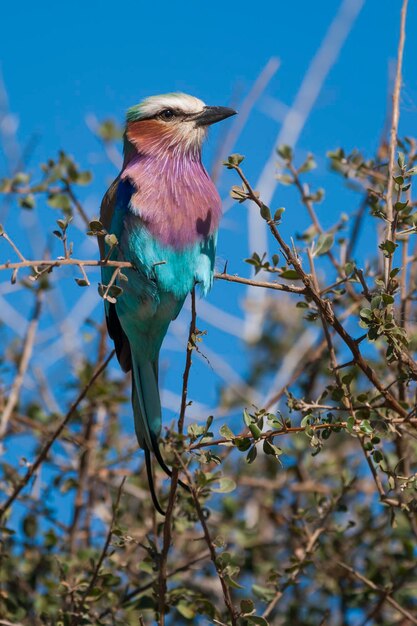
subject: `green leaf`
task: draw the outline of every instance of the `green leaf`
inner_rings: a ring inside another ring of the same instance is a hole
[[[277,152],[280,157],[284,160],[289,162],[292,161],[293,157],[293,152],[292,148],[288,145],[282,144],[277,148]]]
[[[67,211],[71,210],[71,202],[67,194],[63,193],[58,193],[51,195],[47,198],[47,202],[50,207],[62,210],[63,211]]]
[[[282,174],[280,173],[275,175],[276,179],[280,181],[282,184],[286,185],[290,185],[294,183],[294,180],[292,176],[288,174]]]
[[[219,430],[220,433],[225,439],[232,440],[235,436],[233,432],[231,430],[227,425],[223,425]]]
[[[378,247],[384,252],[384,256],[388,258],[392,256],[398,246],[398,244],[397,244],[392,241],[387,239],[382,243]]]
[[[91,222],[90,220],[89,226],[90,230],[94,233],[100,233],[105,230],[102,224],[99,220],[92,220]]]
[[[196,615],[195,611],[190,604],[186,604],[185,602],[180,602],[175,606],[178,611],[184,618],[189,619],[193,619]]]
[[[252,444],[251,445],[251,440],[248,438],[241,439],[237,438],[233,440],[234,445],[237,447],[239,451],[243,452],[249,449]]]
[[[283,207],[281,207],[277,209],[274,214],[274,221],[279,222],[285,210],[285,208]]]
[[[404,202],[399,202],[399,201],[394,204],[394,210],[398,211],[398,212],[402,211],[407,207],[409,203],[408,200]]]
[[[282,455],[282,450],[278,447],[276,446],[267,439],[265,439],[263,443],[263,450],[265,454],[274,456],[278,459],[279,456]]]
[[[271,215],[270,210],[268,206],[262,203],[260,210],[261,217],[265,220],[268,221],[271,219]]]
[[[245,618],[249,624],[254,624],[260,626],[269,626],[269,625],[268,621],[264,618],[260,616],[253,615],[251,616],[246,616]]]
[[[240,607],[241,613],[245,615],[250,613],[254,611],[255,607],[255,606],[252,600],[248,599],[242,599],[240,603]]]
[[[233,165],[238,166],[242,163],[245,158],[243,155],[237,153],[230,155],[228,158],[228,163]]]
[[[248,197],[248,193],[246,189],[243,185],[241,186],[235,185],[231,187],[230,195],[233,199],[238,201],[240,203],[244,202]]]
[[[80,278],[75,278],[75,282],[76,282],[78,286],[82,287],[86,287],[89,286],[89,282],[84,279]]]
[[[356,421],[354,417],[350,416],[347,420],[347,428],[348,432],[352,433],[354,432],[354,428],[356,424]]]
[[[360,424],[360,431],[366,434],[371,434],[374,432],[369,420],[362,420]]]
[[[92,173],[89,171],[78,172],[75,178],[74,182],[79,185],[88,185],[92,180]]]
[[[269,587],[262,586],[257,584],[253,584],[252,586],[252,590],[255,595],[262,600],[266,601],[267,602],[271,601],[274,596],[275,596],[275,592],[273,588]]]
[[[238,583],[229,576],[225,576],[225,579],[229,586],[235,589],[244,589],[244,587]]]
[[[331,248],[334,242],[334,237],[333,233],[324,233],[320,235],[314,252],[315,256],[320,256],[327,253]]]
[[[257,450],[255,445],[253,445],[249,451],[246,458],[246,462],[249,464],[251,464],[256,458],[257,454]]]
[[[217,481],[215,481],[219,483],[217,487],[213,487],[211,488],[213,492],[220,493],[229,493],[235,490],[236,488],[236,484],[234,480],[232,478],[228,477],[222,477]]]
[[[380,450],[376,450],[378,449],[374,450],[373,455],[372,455],[374,460],[377,464],[381,463],[383,460],[383,455]]]
[[[22,208],[31,210],[35,207],[36,203],[35,196],[32,194],[28,194],[20,197],[19,196],[18,203]]]
[[[298,170],[298,174],[300,174],[308,172],[316,168],[317,166],[315,161],[313,155],[309,154],[306,160],[301,166]]]
[[[363,308],[360,312],[360,318],[366,320],[372,320],[373,318],[373,314],[371,309],[367,308]]]
[[[405,157],[404,153],[400,151],[399,153],[398,151],[398,157],[397,162],[400,168],[403,169],[405,165]]]
[[[280,273],[280,277],[285,279],[292,280],[300,280],[301,278],[298,273],[295,269],[286,269]]]

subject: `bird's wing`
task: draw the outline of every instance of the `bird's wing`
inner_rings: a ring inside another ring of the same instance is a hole
[[[126,372],[130,371],[132,366],[131,353],[129,342],[118,317],[115,304],[107,302],[105,306],[107,327],[109,335],[114,342],[117,356],[122,369]],[[100,220],[104,228],[108,231],[110,231],[117,198],[117,192],[120,180],[120,175],[113,182],[104,196],[101,204],[100,213]],[[105,245],[103,236],[99,236],[98,241],[101,260],[105,255]],[[108,271],[101,270],[103,278]]]

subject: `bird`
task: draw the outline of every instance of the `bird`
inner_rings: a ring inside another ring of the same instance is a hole
[[[236,114],[234,109],[221,106],[208,106],[199,98],[183,93],[169,93],[148,97],[127,111],[123,150],[123,164],[120,172],[107,191],[101,204],[100,219],[103,230],[99,242],[101,258],[129,262],[133,265],[115,278],[114,267],[102,265],[102,289],[106,288],[112,280],[119,293],[118,297],[105,298],[105,310],[108,333],[114,344],[119,364],[124,372],[132,371],[132,389],[131,398],[136,436],[139,445],[144,451],[151,497],[156,510],[164,515],[154,488],[151,458],[152,453],[164,471],[171,477],[173,471],[164,463],[158,442],[162,426],[162,413],[158,382],[158,363],[161,346],[170,324],[178,315],[188,294],[198,285],[205,296],[213,284],[217,235],[222,212],[220,197],[202,162],[202,148],[209,126]]]

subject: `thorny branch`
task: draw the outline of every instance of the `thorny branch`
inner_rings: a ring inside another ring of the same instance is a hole
[[[407,413],[391,392],[385,389],[373,369],[363,357],[358,344],[349,334],[344,328],[336,316],[330,301],[322,298],[320,294],[315,288],[313,284],[312,277],[304,271],[300,259],[290,248],[280,234],[276,225],[272,219],[268,219],[267,222],[271,232],[278,243],[288,264],[292,265],[297,272],[305,287],[307,295],[312,299],[328,324],[333,327],[336,332],[342,339],[351,351],[354,360],[370,381],[385,398],[392,409],[405,418]],[[262,211],[264,206],[257,193],[253,190],[246,177],[239,166],[235,165],[230,165],[231,168],[236,170],[247,190],[249,199],[253,201]]]

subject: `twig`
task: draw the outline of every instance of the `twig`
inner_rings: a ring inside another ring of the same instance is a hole
[[[34,462],[29,468],[25,475],[14,489],[12,493],[0,507],[0,520],[10,506],[15,500],[23,489],[28,483],[38,468],[47,457],[49,451],[55,441],[59,436],[73,416],[79,405],[85,397],[96,380],[106,368],[108,364],[115,354],[115,350],[112,351],[102,364],[96,370],[92,377],[79,394],[71,406],[64,418],[44,446]]]
[[[387,221],[386,238],[391,241],[395,242],[394,217],[393,200],[395,155],[397,146],[397,137],[399,121],[399,110],[402,75],[402,68],[405,39],[405,31],[408,0],[403,0],[401,14],[396,73],[394,88],[392,99],[392,117],[390,133],[389,151],[388,184],[386,198],[386,217]],[[384,270],[386,287],[388,287],[392,265],[392,254],[388,257],[384,257]]]
[[[283,254],[288,264],[292,265],[297,272],[305,286],[307,293],[317,306],[319,310],[323,315],[327,323],[331,325],[344,342],[349,348],[356,363],[371,382],[385,398],[393,410],[403,417],[407,415],[406,411],[392,394],[384,388],[375,372],[362,355],[358,345],[341,324],[334,312],[330,301],[324,300],[314,286],[312,277],[305,272],[298,257],[286,243],[280,234],[274,221],[270,219],[266,221],[272,234],[280,246]],[[232,169],[235,169],[247,189],[248,199],[252,200],[262,211],[264,206],[258,194],[254,191],[240,167],[236,165],[231,165]]]
[[[26,372],[28,368],[33,349],[41,311],[42,290],[38,290],[36,294],[36,299],[34,311],[23,342],[23,348],[19,364],[17,373],[14,379],[10,393],[5,407],[0,418],[0,440],[3,438],[6,432],[9,420],[18,401],[20,392]]]
[[[165,517],[163,535],[163,544],[160,557],[158,584],[158,596],[159,626],[165,626],[165,601],[167,589],[167,565],[168,553],[171,545],[172,527],[172,519],[178,483],[178,477],[179,471],[178,466],[173,466],[168,504]],[[178,433],[182,435],[187,404],[188,382],[192,361],[192,352],[195,347],[196,319],[195,287],[191,292],[191,316],[186,353],[186,361],[183,376],[183,382],[180,413],[178,421]]]
[[[192,353],[196,346],[195,342],[196,328],[196,308],[195,287],[191,292],[191,316],[186,355],[186,362],[183,377],[183,383],[181,405],[180,413],[178,421],[178,430],[179,434],[183,434],[183,430],[185,415],[187,404],[188,382],[190,370],[192,363]]]
[[[70,259],[56,259],[52,260],[48,259],[34,260],[26,260],[19,262],[7,262],[0,265],[0,271],[10,269],[46,267],[75,266],[107,267],[128,268],[134,268],[134,266],[131,262],[125,261],[103,260],[85,260],[72,258]]]
[[[71,199],[79,214],[86,226],[89,226],[90,220],[86,213],[85,212],[81,204],[75,195],[73,191],[71,186],[65,181],[63,181],[65,184],[64,190],[70,198]]]
[[[211,559],[216,570],[222,589],[225,604],[229,614],[232,626],[237,625],[237,612],[234,606],[229,587],[227,583],[221,567],[218,563],[215,548],[209,531],[204,513],[198,498],[197,492],[191,475],[178,453],[174,451],[178,462],[181,466],[186,476],[196,511],[198,517],[202,526],[205,540],[210,552]]]
[[[214,275],[215,279],[238,283],[258,287],[282,291],[290,293],[304,294],[306,292],[305,288],[301,287],[297,287],[293,285],[288,285],[271,282],[262,281],[258,281],[224,273],[217,273]]]
[[[393,598],[388,594],[386,590],[379,587],[374,582],[367,578],[351,567],[341,561],[337,561],[337,564],[363,583],[370,588],[376,592],[383,595],[386,602],[387,602],[405,617],[410,620],[412,624],[417,624],[417,618],[415,617],[405,609]]]
[[[106,539],[99,558],[95,567],[88,586],[82,596],[80,603],[80,607],[82,607],[86,599],[89,595],[95,584],[99,575],[100,569],[106,556],[112,537],[114,525],[122,493],[124,483],[127,477],[123,477],[120,486],[119,486],[115,503],[113,507],[113,512]],[[82,615],[78,614],[73,618],[71,626],[77,626],[82,618]]]
[[[6,240],[16,253],[19,258],[20,258],[22,262],[23,262],[27,261],[16,245],[12,240],[7,234],[7,233],[3,231],[0,236],[1,236]]]

